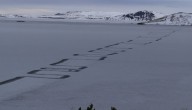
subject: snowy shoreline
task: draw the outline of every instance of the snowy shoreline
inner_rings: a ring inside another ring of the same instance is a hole
[[[148,26],[152,25],[153,27],[153,25],[162,26],[192,26],[190,25],[177,25],[175,24],[176,25],[172,24],[157,24],[153,23],[145,24],[146,23],[139,25],[141,24],[136,23],[124,22],[118,22],[102,21],[95,21],[83,20],[85,21],[81,20],[56,20],[46,19],[48,20],[42,19],[32,19],[34,20],[30,19],[31,20],[25,19],[0,19],[0,23],[12,23],[27,24],[39,24],[37,23],[46,24],[94,24],[103,25],[101,24],[106,25],[104,24],[109,25],[138,25],[143,26],[148,25]]]

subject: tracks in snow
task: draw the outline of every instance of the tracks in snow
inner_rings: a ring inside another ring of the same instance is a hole
[[[97,62],[101,62],[115,55],[121,54],[121,53],[129,51],[134,49],[138,47],[147,46],[160,41],[176,32],[177,31],[170,31],[172,32],[167,32],[167,33],[160,36],[156,36],[156,33],[153,34],[153,36],[151,35],[152,33],[147,34],[151,36],[151,37],[147,36],[140,36],[134,39],[129,40],[108,45],[95,49],[87,51],[89,52],[79,53],[74,54],[69,58],[65,58],[55,62],[45,67],[42,67],[38,69],[32,70],[28,72],[24,75],[13,78],[3,81],[0,82],[0,87],[3,86],[8,86],[15,83],[16,84],[20,81],[22,82],[23,80],[23,84],[28,84],[24,82],[28,80],[26,79],[29,78],[31,79],[29,80],[38,79],[38,81],[45,80],[61,80],[72,77],[71,76],[71,73],[77,73],[82,71],[88,68],[93,64]]]

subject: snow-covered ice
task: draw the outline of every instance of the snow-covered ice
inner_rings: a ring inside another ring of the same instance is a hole
[[[99,24],[77,23],[55,23],[49,22],[45,23],[37,22],[27,22],[23,23],[11,22],[1,22],[0,25],[0,76],[0,110],[77,110],[80,106],[85,107],[92,102],[98,110],[109,110],[111,106],[115,106],[119,110],[181,110],[192,109],[192,88],[191,84],[192,80],[191,68],[192,64],[192,52],[190,47],[192,46],[191,27],[169,26],[163,26],[149,25],[141,26],[129,24]]]

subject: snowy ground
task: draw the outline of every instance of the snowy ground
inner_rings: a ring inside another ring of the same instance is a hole
[[[10,22],[8,23],[0,22],[0,99],[0,110],[76,110],[80,106],[85,107],[91,103],[95,104],[96,110],[108,110],[111,106],[115,106],[119,110],[188,110],[192,109],[192,88],[191,84],[192,80],[191,68],[192,64],[192,53],[191,49],[192,45],[192,34],[191,27],[169,26],[162,26],[148,25],[142,26],[127,24],[106,24],[66,23],[47,23],[34,22],[18,23]]]

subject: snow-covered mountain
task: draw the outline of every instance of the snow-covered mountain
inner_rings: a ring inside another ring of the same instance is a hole
[[[44,16],[38,17],[41,18],[58,19],[65,19],[82,20],[90,20],[94,21],[95,20],[113,22],[126,22],[135,23],[143,21],[149,21],[154,19],[161,14],[157,14],[156,16],[156,13],[149,11],[139,11],[134,13],[112,12],[103,12],[87,11],[67,11],[69,12],[61,13],[57,13],[53,15]]]
[[[1,15],[0,13],[0,18],[8,18],[15,19],[13,18],[20,19],[18,18],[25,19],[33,19],[50,20],[70,20],[87,21],[92,21],[109,22],[118,22],[133,23],[144,22],[148,21],[153,20],[159,17],[159,16],[162,17],[163,15],[159,13],[157,13],[150,11],[139,11],[134,13],[118,12],[111,12],[87,11],[69,11],[62,13],[58,13],[50,15],[32,16],[26,15],[22,15],[14,14],[16,15],[7,14]]]
[[[178,13],[177,13],[165,16],[154,20],[147,22],[150,24],[154,24],[169,25],[192,25],[192,13],[188,13],[180,12]]]
[[[0,14],[0,18],[32,18],[32,16],[27,15],[13,14]]]
[[[24,20],[30,20],[51,21],[69,21],[74,22],[72,21],[85,22],[98,22],[117,23],[134,23],[143,24],[143,23],[147,24],[151,24],[170,25],[192,25],[192,13],[187,13],[181,12],[165,16],[164,14],[151,11],[145,11],[139,11],[134,13],[118,12],[111,12],[85,11],[69,11],[62,13],[57,13],[50,15],[41,15],[37,16],[23,15],[13,14],[15,15],[9,14],[0,14],[0,21],[1,19]]]
[[[57,13],[53,15],[47,15],[41,16],[38,18],[43,18],[58,19],[68,19],[83,20],[104,20],[109,17],[113,17],[124,14],[125,13],[117,12],[104,12],[88,11],[68,11],[64,13]]]

